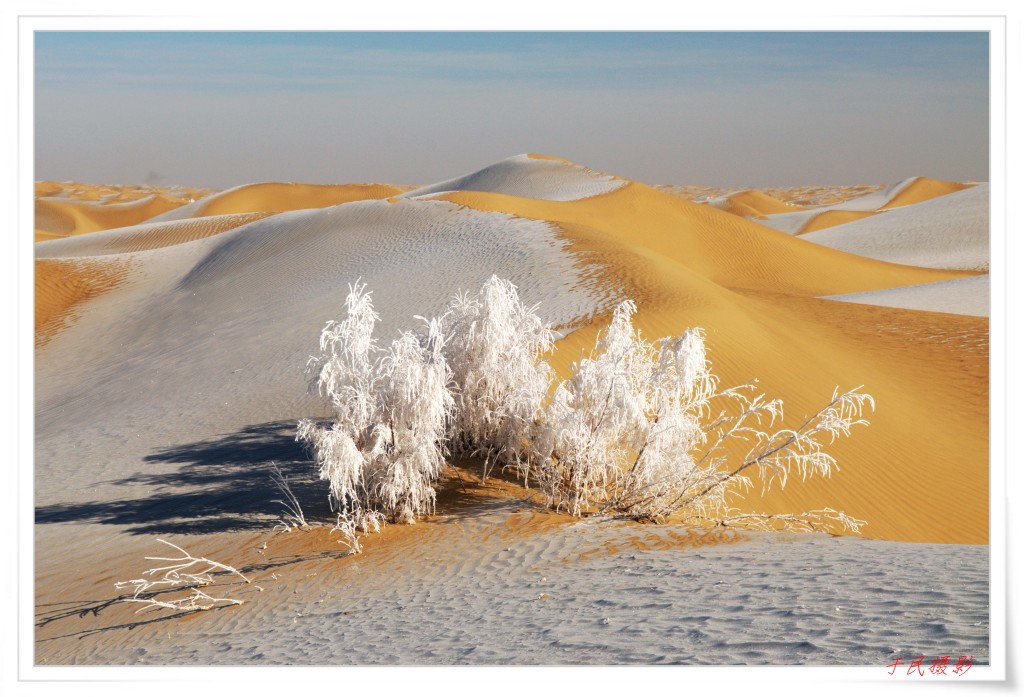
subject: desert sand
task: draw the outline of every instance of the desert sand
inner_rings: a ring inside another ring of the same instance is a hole
[[[210,194],[211,190],[186,187],[115,186],[91,185],[74,182],[36,182],[35,239],[41,241],[137,224]]]
[[[827,196],[794,200],[795,196],[785,196],[783,200],[757,190],[728,192],[707,200],[706,204],[794,235],[801,235],[863,219],[906,206],[931,200],[969,188],[971,184],[941,181],[919,176],[910,178],[886,187],[837,187],[837,192]]]
[[[816,202],[741,196],[750,217],[555,158],[523,154],[429,186],[252,184],[96,232],[37,242],[36,461],[37,663],[738,663],[884,665],[895,654],[973,653],[977,663],[988,656],[988,320],[981,311],[947,301],[987,281],[987,199],[982,186],[947,190],[916,178],[852,198],[830,210],[872,215],[803,236],[784,216],[802,216],[800,226],[824,213]],[[638,302],[637,326],[651,339],[704,326],[714,369],[726,385],[758,379],[764,391],[785,401],[787,423],[799,422],[841,388],[862,386],[878,400],[870,425],[830,448],[842,468],[828,480],[811,479],[734,502],[742,511],[791,512],[832,506],[867,522],[861,538],[693,530],[590,518],[581,521],[544,511],[533,492],[496,478],[482,485],[476,463],[451,470],[436,516],[413,527],[392,526],[366,539],[363,555],[350,555],[323,528],[274,534],[278,497],[267,475],[271,460],[288,468],[311,518],[330,523],[325,489],[293,435],[297,418],[328,415],[319,399],[307,392],[303,367],[324,322],[339,316],[348,285],[361,278],[373,292],[383,338],[438,312],[457,290],[474,290],[494,272],[511,280],[561,335],[551,362],[563,376],[625,297]],[[143,570],[159,536],[250,572],[256,586],[227,588],[247,604],[184,617],[134,616],[112,585]],[[853,229],[850,249],[814,238]],[[943,233],[951,215],[975,234]],[[919,224],[907,239],[900,218]]]

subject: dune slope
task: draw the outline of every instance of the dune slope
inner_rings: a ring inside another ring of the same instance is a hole
[[[889,211],[884,214],[804,235],[802,239],[821,245],[868,257],[903,264],[934,268],[987,270],[989,263],[989,202],[990,188],[988,184],[979,185],[920,203]]]
[[[176,245],[224,232],[271,215],[270,213],[244,213],[204,217],[184,220],[142,224],[84,235],[36,242],[35,258],[86,257],[129,253]]]

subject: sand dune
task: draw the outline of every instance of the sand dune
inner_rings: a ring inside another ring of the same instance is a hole
[[[500,193],[456,192],[434,195],[435,199],[446,200],[480,210],[498,211],[531,219],[552,221],[564,229],[572,228],[582,235],[602,236],[620,245],[629,245],[635,253],[655,254],[717,284],[732,289],[743,289],[816,296],[836,293],[835,288],[846,288],[842,293],[957,278],[965,274],[905,268],[844,254],[835,254],[821,246],[808,244],[784,234],[766,231],[762,226],[711,208],[676,199],[633,181],[608,194],[581,201],[538,200]]]
[[[767,215],[772,214],[789,213],[799,209],[799,207],[774,198],[764,193],[754,190],[745,190],[708,200],[707,204],[711,206],[748,219],[762,219]]]
[[[52,339],[37,359],[37,501],[43,505],[85,495],[94,482],[119,480],[157,450],[262,423],[321,413],[321,402],[307,394],[303,368],[324,322],[338,316],[349,284],[360,278],[371,286],[383,320],[378,333],[387,342],[401,328],[415,326],[414,315],[432,316],[461,288],[477,288],[496,270],[517,283],[528,302],[542,302],[547,318],[565,324],[590,315],[600,300],[575,280],[574,261],[550,224],[460,208],[452,203],[402,200],[357,202],[329,208],[282,213],[216,235],[173,246],[102,259],[132,258],[131,284],[111,303],[88,303],[84,317]],[[99,486],[103,496],[124,496],[122,486]],[[95,418],[101,403],[103,419]]]
[[[112,203],[133,201],[155,195],[159,195],[173,202],[177,205],[181,205],[213,193],[211,189],[177,185],[173,186],[120,184],[107,185],[103,184],[90,184],[72,181],[65,182],[39,181],[35,183],[35,197],[54,197],[79,201],[108,202]]]
[[[869,536],[916,541],[977,542],[987,538],[987,399],[984,388],[971,387],[978,419],[965,421],[957,410],[923,409],[953,399],[954,382],[934,379],[956,364],[964,379],[975,386],[985,380],[987,323],[982,319],[943,320],[912,314],[859,316],[863,306],[830,302],[814,298],[924,284],[965,277],[963,272],[905,267],[847,254],[764,228],[727,213],[662,194],[641,184],[616,181],[611,192],[579,200],[581,169],[555,161],[519,157],[507,160],[463,182],[504,182],[517,191],[527,182],[549,199],[476,191],[418,195],[279,214],[211,237],[132,255],[147,283],[136,295],[124,294],[121,312],[97,309],[94,327],[79,321],[40,357],[39,428],[46,435],[54,407],[63,409],[41,451],[40,463],[59,462],[68,456],[59,433],[70,422],[91,432],[97,428],[92,406],[76,416],[66,406],[66,392],[91,383],[94,399],[112,401],[110,416],[140,427],[159,412],[165,440],[187,440],[197,420],[231,428],[306,415],[311,408],[300,370],[319,326],[334,314],[348,283],[360,277],[375,289],[387,337],[416,314],[430,316],[459,288],[475,288],[493,271],[511,278],[557,325],[580,329],[565,339],[555,362],[561,369],[587,345],[615,302],[629,295],[639,302],[638,324],[651,337],[678,333],[690,326],[707,326],[714,364],[727,383],[760,378],[768,392],[784,397],[796,418],[821,404],[836,386],[868,385],[881,407],[870,428],[836,450],[847,465],[836,478],[776,492],[755,505],[778,511],[834,506],[870,521]],[[875,491],[881,471],[896,453],[923,478],[921,503],[907,511],[902,490]],[[889,321],[915,327],[920,335],[951,334],[965,349],[887,342],[876,336]],[[178,407],[179,420],[167,419],[165,407],[128,406],[121,397],[142,376]],[[86,448],[75,451],[113,478],[120,466],[110,450],[119,442],[105,425]],[[953,472],[963,473],[965,456],[972,463],[955,493],[940,483]],[[116,353],[118,378],[99,379]],[[907,443],[906,428],[920,428],[921,442]],[[225,402],[245,405],[226,415],[215,412]],[[963,517],[952,521],[947,511],[964,507]]]
[[[881,210],[889,210],[930,200],[969,188],[972,184],[941,181],[925,177],[916,177],[905,186],[901,187]]]
[[[178,207],[180,203],[159,194],[153,194],[144,198],[118,203],[98,202],[59,198],[44,198],[36,200],[36,232],[64,235],[74,235],[134,225]]]
[[[800,229],[798,234],[802,235],[819,230],[874,216],[877,213],[870,211],[827,210],[814,216],[804,225]]]
[[[802,236],[807,241],[864,256],[904,264],[934,268],[987,270],[989,262],[989,184],[979,184],[974,187],[906,207],[889,211],[882,215],[853,222]]]
[[[148,223],[80,236],[50,240],[37,240],[35,251],[36,258],[82,257],[129,253],[176,245],[224,232],[271,215],[271,213],[245,213],[222,215],[158,223]]]
[[[912,177],[890,186],[853,199],[825,206],[819,206],[795,212],[764,215],[760,222],[765,225],[789,234],[802,234],[872,216],[882,212],[943,196],[966,188],[971,185],[939,181],[925,177]]]
[[[626,184],[625,180],[602,174],[559,158],[535,154],[515,156],[469,174],[412,190],[401,195],[403,199],[454,191],[473,191],[498,193],[535,199],[559,201],[576,200],[604,194],[617,189]]]
[[[409,188],[383,184],[362,184],[316,185],[272,182],[244,185],[214,194],[165,214],[152,218],[149,222],[163,222],[190,218],[231,214],[265,212],[278,212],[327,207],[355,201],[384,199],[400,194]]]
[[[869,385],[881,405],[869,429],[835,448],[841,460],[851,463],[831,481],[815,481],[768,495],[764,501],[743,503],[777,512],[825,507],[830,498],[871,523],[868,536],[916,541],[983,542],[987,537],[987,321],[978,318],[944,319],[813,299],[817,297],[963,278],[966,274],[934,275],[927,269],[875,264],[862,257],[823,255],[825,249],[705,206],[680,201],[633,182],[615,192],[582,202],[547,202],[495,194],[455,193],[442,198],[477,208],[557,222],[577,254],[593,265],[595,283],[610,295],[629,295],[639,300],[638,325],[651,337],[677,334],[688,326],[707,326],[714,365],[727,383],[738,384],[758,377],[768,393],[784,397],[791,413],[799,417],[815,409],[835,386]],[[924,475],[919,504],[907,509],[905,493],[897,488],[880,492],[875,485],[895,455]],[[556,362],[565,372],[568,361],[595,341],[594,325],[563,340]],[[963,422],[952,404],[965,397],[977,419]],[[964,488],[953,493],[941,481],[966,471]],[[927,344],[929,336],[950,336],[940,351]],[[922,440],[908,447],[906,429],[920,429]],[[898,325],[908,328],[898,343],[885,338]],[[950,383],[943,376],[956,369],[967,385]],[[963,516],[951,521],[948,511],[963,509]],[[964,470],[964,456],[973,463]]]

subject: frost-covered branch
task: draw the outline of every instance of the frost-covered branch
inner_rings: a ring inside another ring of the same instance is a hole
[[[150,561],[166,561],[172,564],[153,568],[143,572],[144,578],[114,583],[118,590],[132,589],[132,597],[122,601],[140,603],[144,605],[139,611],[162,608],[184,611],[209,609],[219,603],[232,604],[241,604],[245,601],[225,597],[219,598],[213,597],[198,588],[214,583],[214,573],[224,573],[237,575],[247,584],[252,582],[235,568],[203,557],[194,557],[180,547],[164,540],[156,540],[182,553],[180,557],[145,557]],[[187,595],[174,599],[160,599],[148,594],[173,589],[190,590]]]

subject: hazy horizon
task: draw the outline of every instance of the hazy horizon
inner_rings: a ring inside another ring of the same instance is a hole
[[[521,152],[538,152],[566,158],[599,170],[653,184],[702,184],[712,186],[792,186],[804,184],[893,183],[915,174],[955,181],[989,180],[989,103],[988,36],[983,32],[566,33],[122,32],[37,32],[35,48],[35,179],[97,183],[181,185],[220,188],[258,181],[430,183],[457,176]]]

